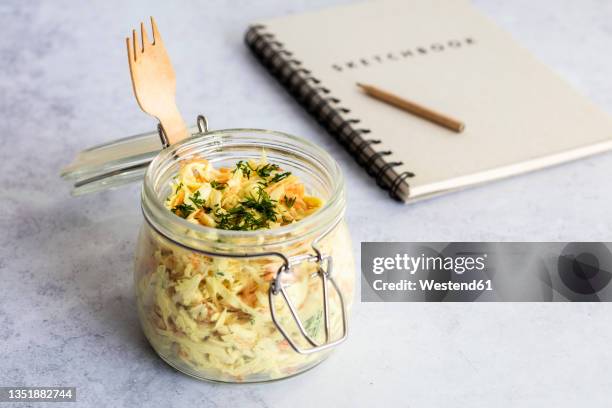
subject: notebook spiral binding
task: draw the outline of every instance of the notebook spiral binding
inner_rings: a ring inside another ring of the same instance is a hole
[[[403,201],[398,191],[403,182],[415,174],[407,171],[399,173],[392,171],[394,167],[400,166],[404,163],[396,161],[388,162],[383,158],[393,153],[387,150],[376,151],[373,147],[382,141],[365,137],[371,130],[355,126],[360,123],[360,119],[346,118],[342,116],[350,113],[350,109],[340,105],[341,101],[333,96],[320,80],[314,77],[309,70],[303,67],[301,61],[294,58],[293,53],[285,48],[283,43],[277,41],[274,35],[265,31],[266,27],[262,25],[252,25],[248,30],[245,36],[245,42],[256,57],[267,69],[310,114],[341,144],[346,148],[360,166],[364,167],[369,175],[375,178],[377,185],[389,191],[389,195],[396,200]]]

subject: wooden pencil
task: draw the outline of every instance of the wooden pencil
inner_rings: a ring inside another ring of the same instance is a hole
[[[424,119],[459,133],[463,131],[465,127],[465,123],[411,101],[407,100],[403,98],[373,86],[359,83],[356,84],[368,95],[376,99],[394,106]]]

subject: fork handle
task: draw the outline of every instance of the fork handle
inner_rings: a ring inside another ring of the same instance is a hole
[[[188,137],[189,136],[186,125],[178,109],[174,105],[173,109],[169,109],[162,115],[157,116],[157,118],[160,122],[163,128],[170,145],[172,145]]]

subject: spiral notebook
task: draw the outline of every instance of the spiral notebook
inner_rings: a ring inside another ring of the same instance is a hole
[[[612,119],[515,42],[510,36],[482,15],[467,0],[386,0],[342,6],[313,13],[283,17],[253,24],[246,33],[246,43],[271,74],[334,136],[339,140],[376,181],[394,197],[404,201],[410,201],[576,159],[612,149]],[[356,87],[357,82],[370,84],[460,119],[466,124],[465,132],[457,134],[366,96]]]

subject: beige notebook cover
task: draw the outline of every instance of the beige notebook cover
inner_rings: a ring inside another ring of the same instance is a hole
[[[397,194],[406,201],[536,169],[612,149],[612,119],[561,79],[465,0],[390,0],[354,4],[313,13],[285,17],[262,22],[256,27],[286,52],[290,61],[303,69],[296,75],[306,75],[313,79],[326,98],[334,100],[333,110],[362,131],[360,137],[381,141],[377,144],[366,144],[369,157],[374,152],[393,153],[376,156],[366,163],[387,173],[387,184],[404,175],[395,187]],[[457,134],[366,96],[356,87],[356,82],[371,84],[460,119],[466,123],[465,132]],[[388,167],[384,163],[403,163]]]

